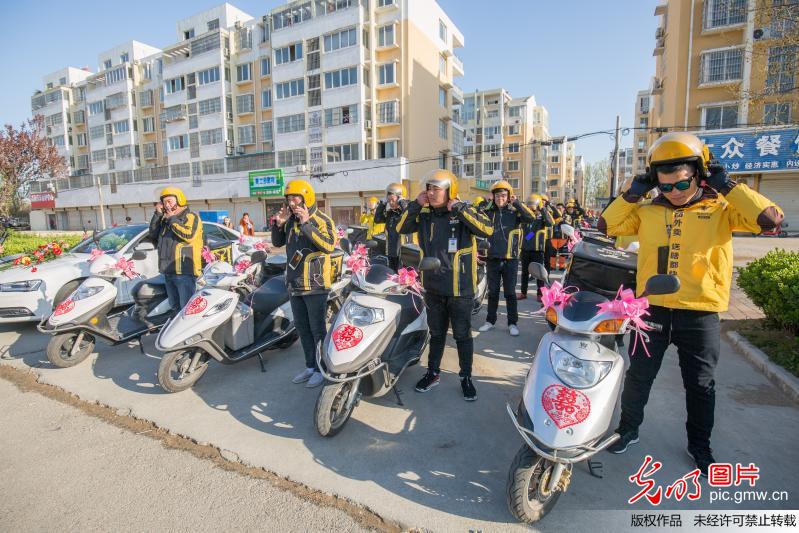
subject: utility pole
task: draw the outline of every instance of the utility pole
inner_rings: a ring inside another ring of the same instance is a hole
[[[612,171],[610,189],[608,196],[611,198],[615,197],[617,186],[619,157],[620,131],[620,117],[618,114],[616,118],[615,137],[615,146],[613,154]]]
[[[106,224],[104,214],[104,203],[103,196],[102,187],[99,176],[95,174],[94,179],[97,187],[99,199],[100,219],[100,225],[102,230],[106,230]]]

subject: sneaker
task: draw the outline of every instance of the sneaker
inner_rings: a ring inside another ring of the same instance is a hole
[[[616,454],[621,454],[627,451],[628,447],[631,445],[639,442],[638,430],[622,433],[620,438],[606,449],[611,453]]]
[[[317,371],[313,371],[305,386],[308,388],[315,388],[323,383],[324,379],[321,373]]]
[[[702,449],[696,449],[689,446],[686,451],[694,462],[696,467],[700,470],[701,477],[708,477],[708,469],[710,465],[716,462],[712,454],[712,450],[710,448]]]
[[[517,293],[516,298],[518,300],[522,300],[527,298],[527,294],[525,293]]]
[[[518,336],[519,334],[519,330],[517,326],[518,325],[512,324],[509,327],[509,331],[511,336]]]
[[[476,390],[472,382],[472,378],[470,376],[466,376],[461,379],[461,385],[465,401],[475,401],[477,398]]]
[[[426,392],[436,386],[440,384],[440,377],[438,373],[428,370],[428,372],[416,383],[415,390],[418,392]]]
[[[301,373],[297,375],[292,379],[292,383],[297,384],[303,383],[309,380],[314,373],[314,368],[305,368]]]
[[[481,332],[486,332],[490,330],[494,329],[495,325],[488,322],[486,322],[480,327],[478,331]]]

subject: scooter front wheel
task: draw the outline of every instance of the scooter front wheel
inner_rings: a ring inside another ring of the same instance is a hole
[[[526,523],[533,523],[541,519],[553,508],[561,494],[560,487],[550,492],[547,488],[554,463],[539,456],[526,445],[523,445],[515,457],[509,471],[506,487],[509,510],[519,520]],[[562,476],[569,475],[570,470],[564,470]]]
[[[181,392],[193,386],[204,374],[207,370],[209,356],[201,350],[193,349],[186,349],[165,354],[162,358],[158,371],[158,382],[164,390],[171,393]],[[194,361],[198,351],[200,356]]]
[[[77,365],[86,359],[92,352],[95,345],[95,341],[94,337],[84,332],[76,331],[56,335],[51,338],[48,344],[46,352],[49,361],[55,366],[61,368],[68,368]]]
[[[316,403],[314,415],[316,428],[319,434],[324,437],[332,437],[342,430],[344,426],[349,419],[355,406],[355,402],[350,402],[350,395],[358,393],[353,381],[341,383],[326,383],[323,387]]]

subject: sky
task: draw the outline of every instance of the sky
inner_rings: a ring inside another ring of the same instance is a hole
[[[633,125],[636,92],[647,88],[656,65],[652,53],[657,20],[653,13],[658,0],[562,0],[558,2],[539,0],[494,0],[479,3],[472,0],[438,0],[441,6],[464,35],[465,47],[455,52],[463,59],[465,75],[455,81],[465,92],[503,87],[514,97],[532,95],[549,110],[551,135],[572,135],[615,128],[615,115],[620,114],[622,127]],[[30,98],[34,90],[42,88],[42,76],[66,66],[80,67],[87,65],[96,72],[98,53],[132,39],[162,48],[176,41],[175,22],[222,2],[210,0],[143,0],[122,4],[93,0],[74,2],[42,0],[35,2],[9,0],[0,4],[0,70],[9,77],[0,87],[0,123],[17,124],[30,116]],[[607,158],[614,145],[612,136],[600,135],[577,141],[577,151],[588,163]],[[277,1],[236,0],[230,3],[257,18],[283,2]],[[622,137],[621,147],[632,146],[632,132]]]

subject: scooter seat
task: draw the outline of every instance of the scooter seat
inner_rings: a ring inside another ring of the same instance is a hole
[[[253,292],[247,298],[247,302],[255,312],[264,313],[269,313],[281,305],[289,301],[289,295],[284,277],[275,277],[270,279]]]
[[[156,299],[161,299],[166,296],[165,280],[163,275],[159,275],[153,278],[137,282],[134,286],[131,291],[133,299],[136,304],[144,306]]]

